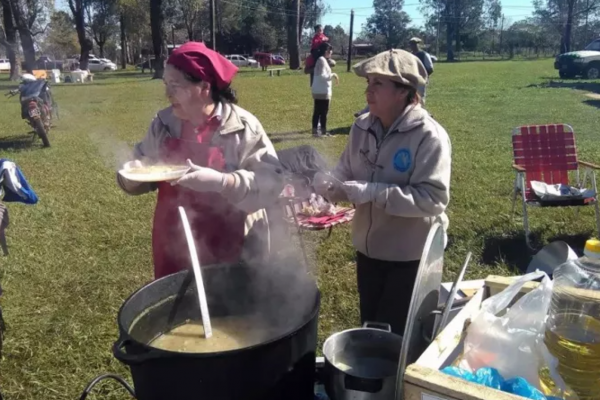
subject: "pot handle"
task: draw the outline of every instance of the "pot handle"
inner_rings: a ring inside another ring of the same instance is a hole
[[[376,329],[388,332],[391,332],[391,325],[386,323],[372,322],[368,321],[363,324],[362,328],[367,328]]]
[[[141,354],[129,354],[124,351],[124,347],[128,345],[132,342],[130,338],[126,338],[122,334],[117,341],[113,345],[113,353],[114,357],[122,363],[129,366],[133,365],[137,365],[153,359],[161,358],[162,356],[159,352],[151,350]]]
[[[344,373],[344,386],[346,390],[350,390],[369,393],[377,393],[381,391],[383,387],[383,379],[371,379],[355,377]]]

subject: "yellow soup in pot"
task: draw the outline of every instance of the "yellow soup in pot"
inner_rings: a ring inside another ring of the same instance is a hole
[[[207,353],[220,352],[238,349],[258,344],[264,339],[264,330],[260,328],[256,319],[245,317],[225,317],[211,320],[213,337],[206,339],[202,322],[193,321],[189,321],[157,337],[149,345],[156,348],[169,351],[189,353]]]

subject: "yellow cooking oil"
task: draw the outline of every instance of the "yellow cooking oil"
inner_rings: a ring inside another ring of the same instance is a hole
[[[568,386],[577,396],[579,400],[600,400],[600,321],[592,317],[575,313],[566,313],[554,315],[554,328],[546,330],[544,341],[551,354],[558,359],[558,372]],[[540,371],[540,383],[544,392],[548,394],[556,394],[558,389],[547,371]],[[562,396],[567,399],[570,396]]]

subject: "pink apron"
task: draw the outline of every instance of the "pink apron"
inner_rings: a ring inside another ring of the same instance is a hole
[[[167,182],[161,182],[158,186],[158,195],[153,224],[152,240],[155,280],[191,267],[188,247],[178,209],[179,205],[185,208],[190,223],[201,265],[207,265],[219,263],[233,263],[239,261],[243,245],[246,214],[235,207],[219,194],[198,192]],[[209,145],[210,139],[214,133],[214,129],[206,129],[205,133],[197,135],[190,124],[183,122],[181,139],[171,138],[165,139],[161,152],[161,159],[171,164],[185,165],[187,158],[199,166],[212,168],[222,172],[225,164],[222,148]]]

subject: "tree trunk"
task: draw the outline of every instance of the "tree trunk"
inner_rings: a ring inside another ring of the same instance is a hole
[[[97,43],[99,52],[100,58],[104,58],[104,49],[105,43],[103,42],[99,42],[101,43]]]
[[[288,15],[288,25],[287,29],[288,43],[288,50],[290,57],[290,69],[296,70],[301,68],[299,36],[299,10],[300,0],[290,0],[290,12]]]
[[[461,14],[461,7],[460,0],[455,0],[454,21],[454,26],[455,46],[456,52],[460,60],[461,44],[460,32]]]
[[[24,62],[25,70],[31,73],[35,65],[35,50],[33,38],[30,30],[27,24],[25,15],[20,3],[19,0],[12,0],[10,4],[17,31],[18,30],[25,61]]]
[[[152,0],[150,3],[150,19],[152,36],[153,50],[155,58],[155,71],[152,79],[162,79],[164,70],[164,48],[163,43],[165,36],[164,23],[163,0]]]
[[[20,79],[20,67],[16,57],[17,51],[17,33],[14,22],[12,11],[9,0],[0,0],[2,5],[3,21],[5,37],[3,38],[2,43],[4,45],[7,57],[10,63],[10,80],[16,81]]]
[[[120,35],[121,57],[121,67],[125,70],[127,66],[127,49],[126,32],[125,17],[124,13],[121,13],[120,18]]]
[[[570,52],[571,46],[572,26],[573,22],[574,6],[575,0],[569,0],[568,2],[567,19],[564,31],[564,35],[562,39],[562,47],[563,53]]]
[[[28,29],[19,29],[19,34],[21,42],[21,46],[23,51],[24,57],[24,67],[27,72],[32,73],[35,66],[35,51],[34,42],[31,34]]]
[[[89,62],[89,53],[93,48],[93,43],[86,37],[84,9],[83,4],[83,0],[69,0],[69,5],[71,9],[74,19],[77,35],[81,50],[80,54],[79,65],[80,69],[87,70]]]
[[[453,30],[454,24],[450,14],[449,6],[447,5],[445,12],[446,16],[446,27],[447,33],[446,31],[447,51],[447,62],[451,62],[455,61],[453,47],[453,37],[454,39]]]

